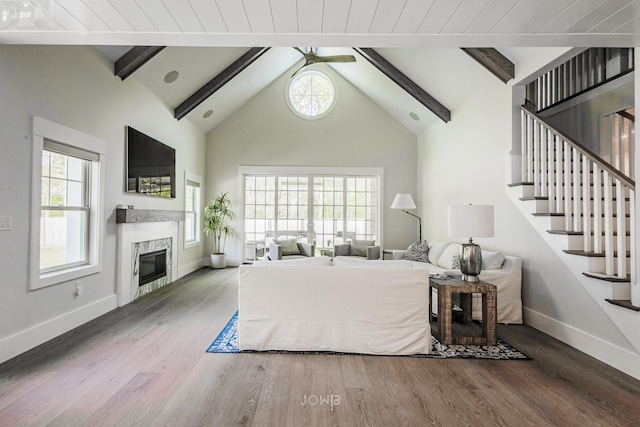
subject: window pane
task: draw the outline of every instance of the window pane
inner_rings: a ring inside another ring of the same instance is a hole
[[[195,213],[191,212],[185,212],[185,240],[189,242],[190,241],[194,241],[196,237],[195,228]]]
[[[87,255],[87,236],[86,232],[88,211],[54,211],[43,209],[41,213],[40,258],[40,270],[52,270],[63,268],[69,265],[79,265],[88,262]]]

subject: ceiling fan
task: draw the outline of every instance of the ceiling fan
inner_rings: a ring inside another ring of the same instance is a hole
[[[305,59],[305,63],[297,70],[293,73],[292,77],[298,74],[298,72],[307,66],[317,63],[342,62],[355,62],[356,60],[355,55],[340,55],[320,56],[316,54],[313,50],[313,48],[309,48],[309,52],[305,52],[298,47],[292,47],[303,55]]]

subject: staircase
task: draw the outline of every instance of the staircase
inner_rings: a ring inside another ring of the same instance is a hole
[[[589,293],[632,343],[640,342],[637,321],[630,322],[628,314],[640,311],[640,286],[636,285],[637,253],[634,246],[635,224],[635,184],[633,180],[594,154],[583,148],[569,137],[546,123],[535,113],[522,106],[521,111],[521,149],[520,164],[514,166],[519,170],[521,181],[509,185],[508,192],[515,204]]]

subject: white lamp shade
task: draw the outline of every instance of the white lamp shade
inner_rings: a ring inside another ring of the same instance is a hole
[[[409,193],[397,193],[390,209],[404,209],[402,210],[411,209],[416,209],[416,205],[412,197]]]
[[[494,205],[455,205],[448,208],[448,233],[449,237],[466,237],[470,238],[483,237],[494,237]]]

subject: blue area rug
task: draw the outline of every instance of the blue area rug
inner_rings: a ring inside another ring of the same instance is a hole
[[[448,345],[441,344],[436,338],[432,336],[432,348],[430,354],[417,354],[408,357],[446,358],[489,359],[496,360],[530,360],[530,358],[499,338],[496,346]],[[207,350],[208,353],[242,353],[238,348],[237,329],[238,312],[235,313]],[[309,351],[305,352],[279,351],[264,351],[258,353],[291,353],[314,354],[351,354],[353,353],[324,352],[313,352]],[[243,353],[255,353],[258,351],[247,351]]]

